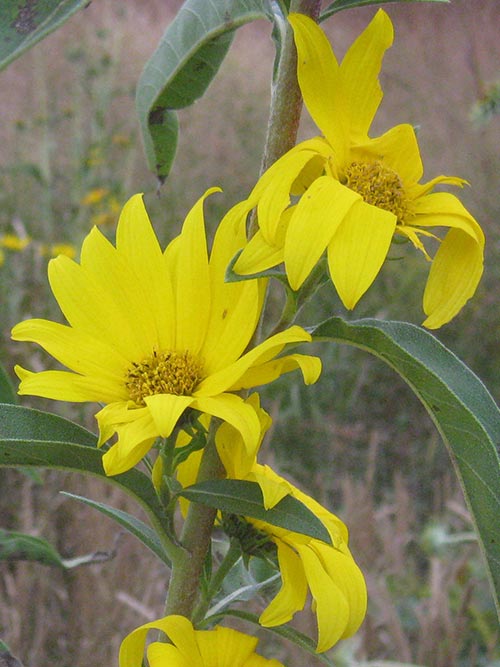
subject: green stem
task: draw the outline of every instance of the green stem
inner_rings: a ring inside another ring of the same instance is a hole
[[[199,595],[201,575],[206,555],[211,544],[211,536],[217,510],[200,504],[191,502],[183,528],[180,541],[184,551],[173,564],[165,610],[166,615],[173,614],[178,614],[191,618]],[[212,428],[207,444],[204,449],[197,482],[221,477],[223,473],[223,467],[217,452],[214,439],[215,428]]]
[[[229,546],[228,550],[215,574],[212,578],[207,592],[203,601],[201,601],[194,613],[194,620],[199,621],[203,620],[213,598],[219,591],[226,576],[237,562],[241,556],[241,548],[239,544],[236,540],[231,540]]]

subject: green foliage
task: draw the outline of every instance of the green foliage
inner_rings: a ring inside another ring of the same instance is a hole
[[[11,531],[0,529],[0,560],[12,561],[13,560],[34,561],[42,564],[60,567],[64,567],[63,559],[54,547],[48,542],[42,538],[24,534],[19,532]]]
[[[241,516],[251,517],[285,529],[304,534],[331,544],[330,536],[321,521],[301,502],[291,496],[286,496],[272,508],[266,510],[263,505],[262,494],[258,483],[232,479],[223,480],[210,480],[188,487],[181,491],[179,495],[193,501],[201,503],[220,510]]]
[[[0,403],[14,404],[18,404],[18,398],[10,378],[2,364],[0,364]]]
[[[344,9],[373,5],[377,5],[392,3],[430,2],[449,3],[451,0],[334,0],[329,7],[324,10],[320,16],[320,21],[322,21],[336,13]]]
[[[429,333],[418,327],[406,323],[366,320],[348,323],[340,318],[331,318],[314,329],[313,336],[315,340],[328,340],[355,345],[376,355],[398,372],[422,402],[443,438],[464,491],[487,564],[499,615],[500,611],[500,527],[498,520],[500,513],[500,461],[496,447],[500,440],[500,411],[481,381],[451,352]]]
[[[178,123],[175,111],[190,105],[202,96],[217,72],[227,53],[236,29],[251,21],[269,17],[268,3],[264,0],[226,0],[215,2],[203,0],[186,0],[176,17],[168,27],[155,52],[144,68],[137,86],[136,103],[147,160],[151,170],[163,181],[168,176],[175,154],[178,135]]]
[[[38,2],[26,2],[22,3],[16,0],[8,0],[0,4],[0,69],[2,69],[61,25],[76,12],[88,5],[89,0],[38,0]]]

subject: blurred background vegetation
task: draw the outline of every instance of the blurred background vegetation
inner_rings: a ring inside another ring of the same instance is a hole
[[[9,369],[18,361],[38,371],[50,363],[41,351],[9,341],[10,328],[25,317],[61,317],[47,286],[46,270],[48,259],[62,251],[76,257],[82,239],[95,223],[112,239],[118,214],[127,197],[141,190],[163,244],[177,233],[187,211],[208,186],[221,185],[225,193],[212,197],[207,206],[207,223],[213,229],[225,210],[248,193],[257,176],[265,130],[273,54],[269,23],[259,22],[242,28],[216,80],[200,103],[180,113],[181,139],[172,174],[158,194],[154,177],[146,170],[134,108],[134,88],[141,70],[180,4],[179,0],[96,1],[0,74],[0,284],[1,358]],[[369,616],[359,633],[330,652],[339,666],[411,664],[428,667],[499,667],[499,631],[471,523],[443,444],[419,402],[392,371],[359,350],[319,347],[326,368],[317,386],[305,388],[296,379],[283,378],[263,392],[263,403],[275,419],[273,430],[264,447],[264,458],[341,516],[350,528],[352,550],[365,572],[370,592]],[[462,176],[472,184],[459,195],[484,228],[487,238],[485,275],[474,300],[436,335],[470,366],[500,400],[500,303],[497,286],[500,276],[500,228],[498,224],[498,22],[500,11],[497,0],[453,0],[452,5],[397,4],[386,7],[395,25],[395,44],[386,56],[381,78],[385,96],[372,133],[377,134],[401,121],[418,126],[426,179],[442,173]],[[165,572],[133,537],[123,536],[112,561],[68,571],[20,562],[0,562],[0,635],[27,666],[82,667],[90,663],[117,665],[118,646],[125,634],[141,623],[161,615],[165,591]],[[113,550],[119,529],[109,521],[57,493],[62,488],[135,511],[116,488],[91,479],[45,471],[35,481],[16,471],[0,469],[0,527],[47,537],[66,558],[94,550]],[[345,313],[329,285],[322,289],[300,318],[309,325],[335,313],[421,322],[421,298],[429,266],[412,248],[397,246],[393,257],[354,313]],[[324,25],[340,57],[373,15],[373,7],[342,12]],[[24,404],[59,412],[95,430],[92,408],[22,399]],[[291,667],[304,666],[304,656],[261,633],[267,652]],[[296,625],[314,635],[314,620],[305,612]],[[305,113],[301,138],[317,132]],[[279,290],[270,305],[279,307]]]

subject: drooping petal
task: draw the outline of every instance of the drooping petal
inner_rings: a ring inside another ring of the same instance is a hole
[[[234,391],[255,387],[270,383],[285,373],[290,372],[299,368],[302,372],[304,381],[307,386],[316,382],[321,372],[321,359],[308,355],[293,354],[278,358],[263,364],[251,366],[241,378],[230,389]]]
[[[167,394],[155,394],[157,395],[148,396],[143,399],[149,409],[152,418],[158,431],[158,435],[162,437],[168,437],[172,432],[179,419],[185,410],[194,402],[194,398],[190,396]]]
[[[426,328],[434,329],[438,328],[452,319],[473,295],[476,289],[483,272],[483,251],[482,246],[468,234],[460,229],[452,228],[447,234],[434,258],[424,293],[423,308],[427,317],[423,324]]]
[[[273,471],[267,466],[262,466],[256,464],[252,472],[245,477],[250,481],[254,481],[258,483],[262,492],[263,500],[263,504],[266,510],[272,508],[286,496],[293,492],[293,486],[283,478],[275,479],[269,473]]]
[[[393,27],[390,19],[384,11],[379,9],[369,25],[353,43],[348,50],[341,64],[340,69],[342,85],[342,93],[347,97],[349,104],[350,133],[352,141],[367,137],[368,131],[383,96],[378,77],[385,51],[393,44]]]
[[[310,545],[318,555],[326,571],[335,582],[347,602],[349,610],[349,618],[342,636],[343,639],[351,636],[358,630],[366,615],[367,601],[367,591],[364,577],[345,544],[338,549],[332,549],[315,539]]]
[[[260,443],[260,424],[259,419],[254,408],[248,404],[239,396],[233,394],[221,393],[214,397],[198,397],[193,400],[192,407],[201,411],[219,418],[227,422],[231,425],[240,433],[248,454],[251,458],[255,455]]]
[[[24,320],[12,329],[12,339],[17,341],[34,342],[38,344],[57,360],[68,368],[80,374],[103,378],[107,381],[115,382],[117,386],[117,395],[123,391],[123,379],[130,362],[122,356],[112,347],[85,333],[61,324],[41,319]]]
[[[360,195],[345,187],[336,180],[326,176],[317,179],[300,199],[288,227],[285,242],[284,257],[287,275],[292,289],[297,290],[304,282],[332,239],[344,217],[354,203],[361,200]]]
[[[389,212],[362,202],[358,202],[348,212],[328,248],[328,260],[331,277],[341,300],[346,308],[352,309],[370,286],[379,272],[388,252],[396,225],[396,216]]]
[[[157,642],[153,642],[147,649],[148,667],[164,667],[166,664],[169,667],[191,667],[193,663],[191,660],[181,655],[178,649],[171,644]],[[136,663],[136,667],[140,667],[143,663]]]
[[[214,192],[221,191],[217,188],[208,189],[186,216],[176,250],[176,277],[175,281],[176,297],[176,349],[181,350],[189,350],[191,354],[196,356],[202,347],[208,325],[210,310],[210,283],[203,208],[205,198]]]
[[[305,330],[295,325],[284,331],[273,335],[245,354],[232,364],[216,373],[205,378],[199,385],[193,395],[197,397],[202,396],[213,396],[224,392],[237,385],[243,376],[251,366],[265,363],[281,352],[286,344],[298,342],[310,342],[311,337]]]
[[[458,229],[471,237],[481,249],[484,247],[484,234],[480,226],[463,205],[457,197],[450,193],[444,192],[434,192],[418,199],[414,202],[414,210],[415,216],[410,223],[418,227],[443,226]]]
[[[33,395],[54,400],[58,400],[78,402],[99,402],[108,403],[123,400],[126,396],[125,390],[118,387],[116,383],[105,378],[85,377],[74,373],[63,371],[45,371],[34,373],[19,366],[15,366],[14,370],[21,381],[18,391],[20,395]]]
[[[302,14],[291,13],[288,18],[294,32],[294,37],[297,50],[297,75],[299,84],[306,107],[318,127],[334,149],[338,159],[343,160],[342,150],[347,136],[347,114],[348,110],[347,101],[339,90],[340,83],[339,66],[335,55],[325,34],[313,20]]]
[[[274,627],[290,621],[295,613],[303,609],[306,603],[307,591],[307,582],[301,560],[294,550],[280,540],[275,540],[277,546],[278,560],[282,581],[280,590],[260,616],[259,623],[265,627]]]

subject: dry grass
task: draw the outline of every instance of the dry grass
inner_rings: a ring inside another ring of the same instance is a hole
[[[263,139],[272,48],[267,24],[243,28],[220,75],[203,100],[180,115],[182,132],[177,161],[160,200],[155,196],[156,182],[146,171],[138,139],[132,89],[142,67],[179,2],[127,2],[120,11],[112,0],[99,0],[0,75],[2,122],[0,133],[3,166],[34,161],[50,181],[50,192],[17,175],[3,194],[0,231],[20,224],[39,240],[79,240],[88,228],[90,214],[79,206],[81,196],[96,179],[119,183],[121,199],[144,189],[154,219],[175,226],[159,231],[165,238],[177,231],[179,220],[205,188],[220,183],[226,192],[212,208],[214,216],[248,191],[257,173]],[[500,658],[490,623],[491,606],[475,545],[465,543],[441,549],[424,549],[421,537],[431,518],[455,532],[471,530],[458,488],[435,455],[420,458],[421,472],[411,467],[417,445],[427,453],[438,447],[420,413],[404,406],[405,393],[394,415],[379,397],[363,391],[363,378],[370,377],[370,368],[362,367],[363,376],[348,388],[350,398],[337,415],[328,412],[320,417],[325,429],[316,433],[317,463],[295,471],[302,484],[328,505],[337,507],[350,528],[353,550],[365,571],[370,591],[370,612],[361,632],[334,652],[339,665],[352,665],[357,660],[400,660],[430,667],[474,667]],[[497,74],[493,71],[498,5],[494,0],[456,0],[452,6],[389,6],[396,28],[396,44],[387,56],[383,79],[386,95],[377,130],[408,121],[421,124],[420,136],[428,178],[440,173],[457,173],[475,184],[464,196],[490,233],[488,264],[498,263],[498,231],[493,224],[496,209],[494,179],[499,144],[493,123],[477,131],[468,120],[471,106]],[[91,663],[116,665],[119,642],[135,626],[161,613],[165,589],[165,571],[134,538],[127,536],[118,541],[116,559],[66,573],[35,565],[18,563],[0,564],[0,634],[28,666],[83,667]],[[77,476],[47,472],[40,487],[17,472],[0,470],[0,513],[3,527],[48,537],[66,557],[113,547],[119,528],[103,517],[57,494],[63,488],[135,512],[134,506],[113,487]],[[7,340],[11,325],[29,315],[47,316],[44,262],[27,257],[3,269],[2,315],[5,325],[0,346],[9,362],[25,353]],[[123,162],[118,154],[104,151],[102,164],[90,171],[81,170],[88,146],[102,146],[108,132],[125,132],[135,142]],[[499,307],[493,291],[481,290],[477,302],[450,332],[464,348],[477,335],[474,313]],[[373,13],[369,9],[345,13],[328,23],[328,30],[343,51]],[[402,288],[412,291],[411,276],[386,277],[387,312],[399,295],[399,307],[407,300]],[[289,648],[268,644],[289,667],[304,666],[304,659]],[[93,80],[88,71],[107,52],[112,64]],[[493,376],[474,346],[468,360]],[[67,60],[68,48],[83,44],[83,59]],[[71,416],[93,424],[88,412],[72,409]],[[315,634],[311,617],[299,618],[300,627]],[[52,122],[63,109],[73,109],[67,120]],[[105,114],[102,126],[95,125],[95,106]],[[399,445],[407,436],[418,442],[412,449]],[[20,133],[16,119],[29,124],[29,132]],[[37,354],[29,362],[42,367],[46,360]],[[364,401],[364,420],[352,407]],[[315,424],[302,423],[302,430],[314,434]],[[453,333],[469,326],[469,339]],[[55,412],[59,406],[33,401]],[[325,380],[324,391],[333,391],[329,380]],[[395,423],[402,414],[410,423]]]

